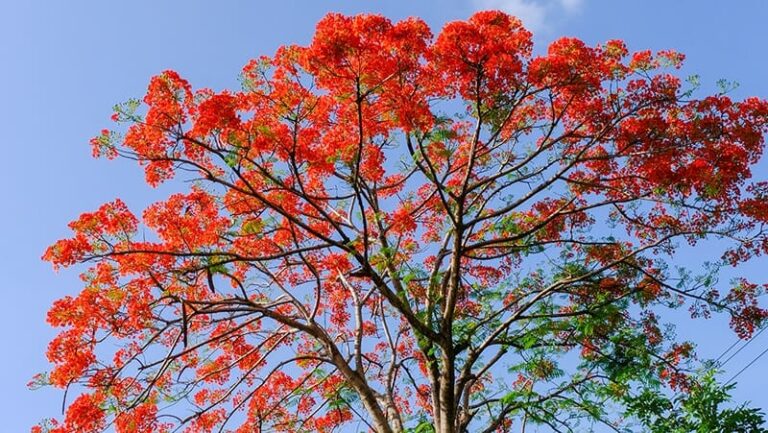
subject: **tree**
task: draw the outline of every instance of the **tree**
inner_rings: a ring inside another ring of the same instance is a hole
[[[690,390],[672,401],[651,390],[646,390],[627,401],[629,413],[640,418],[651,433],[685,433],[689,432],[726,433],[748,433],[765,431],[763,414],[755,409],[748,409],[743,405],[735,409],[718,409],[721,404],[728,401],[728,392],[735,385],[718,386],[711,373],[707,373],[689,389]]]
[[[35,431],[94,432],[111,428],[120,433],[237,431],[495,432],[535,425],[554,431],[580,431],[595,424],[619,431],[640,423],[657,428],[674,415],[696,428],[719,416],[726,394],[703,372],[691,343],[676,340],[666,323],[666,311],[688,307],[693,318],[726,313],[736,334],[747,339],[768,315],[758,301],[766,286],[741,279],[726,287],[716,279],[720,268],[737,265],[768,251],[768,183],[752,181],[750,168],[760,159],[768,123],[768,102],[754,97],[735,102],[725,92],[700,98],[674,75],[684,56],[671,51],[630,53],[620,40],[592,47],[573,37],[553,41],[545,54],[533,56],[531,35],[517,19],[499,12],[479,12],[466,21],[448,23],[435,38],[425,23],[413,17],[394,24],[382,16],[329,14],[319,22],[311,45],[281,47],[274,56],[253,60],[242,71],[242,91],[194,90],[177,72],[167,71],[151,79],[146,97],[117,106],[112,119],[120,125],[92,139],[94,155],[138,160],[152,187],[181,175],[185,189],[135,215],[118,199],[70,223],[73,236],[54,243],[43,256],[57,268],[87,263],[82,293],[56,301],[48,315],[49,324],[63,329],[48,347],[53,369],[34,381],[72,390],[64,421],[46,421]],[[687,244],[718,252],[700,269],[680,273],[674,265]],[[728,425],[763,432],[761,412],[743,407],[727,410]]]

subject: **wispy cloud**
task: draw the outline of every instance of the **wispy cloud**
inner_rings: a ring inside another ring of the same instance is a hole
[[[473,0],[476,7],[482,9],[499,9],[516,16],[521,19],[526,27],[535,32],[551,29],[551,24],[557,17],[562,18],[563,15],[570,15],[579,11],[583,3],[583,0]]]
[[[564,10],[568,12],[574,12],[579,11],[582,5],[582,0],[558,0],[558,1]]]

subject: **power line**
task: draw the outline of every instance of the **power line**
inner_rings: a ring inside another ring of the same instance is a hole
[[[730,384],[733,380],[737,378],[738,376],[752,365],[768,352],[768,348],[767,348],[762,352],[743,368],[728,380],[725,384],[726,385]]]
[[[736,346],[744,340],[739,339],[735,339],[737,340],[732,344],[723,352],[715,359],[714,363],[719,363],[720,359],[721,359]]]
[[[768,328],[768,325],[764,326],[755,334],[748,340],[737,350],[726,359],[722,363],[718,364],[721,368],[732,359],[760,335],[764,331]],[[741,340],[737,340],[737,342],[732,345],[722,354],[717,358],[716,363]]]

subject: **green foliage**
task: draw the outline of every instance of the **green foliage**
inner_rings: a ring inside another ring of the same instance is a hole
[[[637,419],[651,433],[763,433],[768,431],[765,425],[764,413],[760,409],[750,408],[743,404],[734,408],[727,407],[730,397],[729,391],[733,389],[734,385],[720,385],[715,380],[714,373],[709,371],[693,383],[689,393],[682,393],[672,398],[667,397],[655,389],[649,388],[643,389],[639,394],[625,398],[627,414]]]
[[[418,424],[414,427],[406,430],[407,433],[434,433],[435,431],[434,425],[429,421],[425,419],[421,419]]]

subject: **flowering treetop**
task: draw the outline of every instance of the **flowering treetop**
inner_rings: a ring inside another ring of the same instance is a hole
[[[637,404],[644,392],[664,388],[694,397],[709,388],[692,373],[696,357],[691,343],[676,341],[662,324],[665,308],[688,307],[697,318],[713,311],[729,314],[734,332],[746,339],[768,315],[757,301],[765,286],[744,280],[724,289],[714,277],[719,267],[744,262],[767,251],[768,184],[750,180],[768,128],[768,102],[754,97],[736,102],[724,93],[696,99],[674,74],[684,57],[672,51],[631,53],[620,40],[592,47],[575,38],[558,39],[541,55],[533,56],[531,35],[517,19],[500,12],[478,12],[467,20],[448,23],[436,37],[422,20],[411,18],[395,23],[379,15],[326,15],[308,46],[288,46],[244,66],[241,91],[196,90],[176,72],[166,71],[152,78],[145,98],[117,106],[113,119],[119,126],[92,139],[94,156],[135,158],[153,187],[176,176],[194,181],[183,191],[134,214],[118,199],[70,223],[73,235],[52,245],[43,257],[59,268],[87,262],[81,294],[60,299],[49,311],[48,323],[62,329],[47,350],[54,369],[35,381],[78,390],[61,421],[47,421],[34,430],[54,432],[235,432],[366,430],[380,432],[506,431],[514,423],[535,422],[563,432],[580,420],[615,425],[660,417],[673,406],[647,407]],[[711,238],[721,250],[702,276],[678,276],[671,267],[681,244],[696,245]]]

